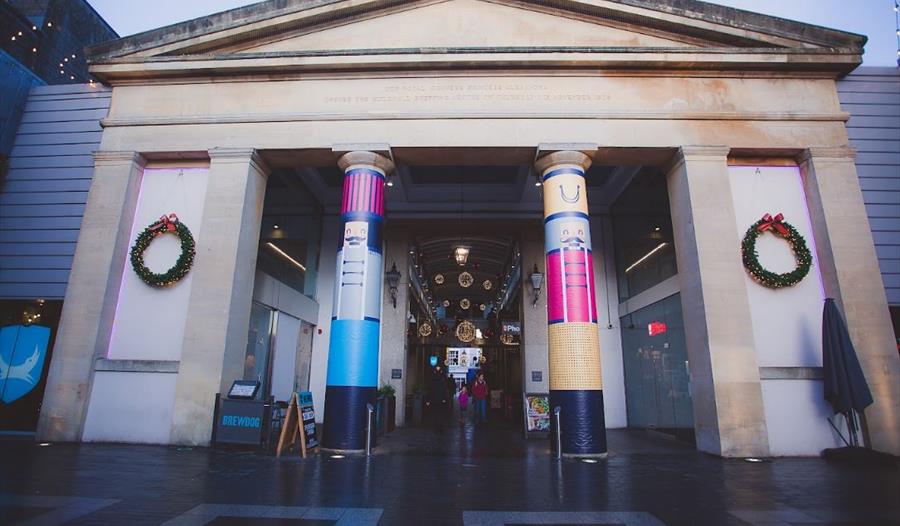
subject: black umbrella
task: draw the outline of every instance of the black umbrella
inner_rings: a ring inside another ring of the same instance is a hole
[[[858,447],[858,442],[856,413],[860,413],[868,406],[874,402],[842,316],[839,312],[833,298],[826,298],[824,307],[822,333],[824,386],[824,397],[831,405],[835,414],[840,413],[846,417],[850,440],[847,446]]]

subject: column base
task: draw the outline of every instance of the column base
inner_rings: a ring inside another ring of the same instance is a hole
[[[374,406],[378,389],[374,387],[340,386],[326,386],[322,450],[345,451],[365,451],[368,413],[366,405],[370,402]]]
[[[602,390],[550,390],[551,411],[556,407],[561,407],[560,422],[562,438],[562,448],[563,456],[582,457],[589,457],[607,454],[607,444],[605,430],[605,420]]]

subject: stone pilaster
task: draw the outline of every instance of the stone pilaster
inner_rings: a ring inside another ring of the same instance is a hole
[[[396,425],[402,425],[405,420],[405,389],[408,372],[406,368],[407,358],[407,344],[406,330],[408,326],[409,257],[410,237],[406,229],[387,226],[386,232],[384,266],[385,274],[394,263],[401,276],[397,291],[396,308],[391,298],[389,287],[384,287],[382,307],[382,338],[380,368],[380,385],[391,384],[396,392]],[[391,379],[392,369],[401,369],[402,379]]]
[[[215,149],[209,151],[210,161],[208,184],[194,264],[191,291],[187,310],[186,325],[174,405],[171,438],[172,443],[204,445],[210,441],[215,393],[227,391],[233,380],[242,378],[258,249],[259,236],[268,169],[253,149]]]
[[[851,338],[875,402],[865,410],[863,429],[868,445],[877,450],[900,456],[900,360],[897,355],[884,288],[855,165],[855,151],[849,147],[839,148],[811,148],[801,155],[800,162],[826,297],[834,298],[846,319]]]
[[[137,203],[145,160],[135,152],[100,152],[94,154],[94,174],[79,234],[60,323],[56,338],[36,438],[46,441],[80,441],[89,398],[95,359],[105,356],[118,298],[120,281],[127,257],[134,214]]]
[[[769,454],[768,437],[748,299],[738,243],[740,237],[737,229],[727,164],[728,147],[705,147],[681,147],[668,173],[667,179],[690,370],[697,448],[703,451],[727,457],[765,456]]]
[[[366,404],[375,402],[378,378],[383,275],[384,193],[386,176],[393,170],[393,162],[379,154],[366,151],[352,151],[339,158],[339,165],[345,173],[341,207],[342,221],[342,244],[338,249],[326,385],[323,443],[325,449],[344,451],[360,451],[365,448],[367,419]]]
[[[578,151],[556,151],[541,158],[535,163],[543,182],[544,206],[544,233],[546,257],[546,287],[548,330],[549,379],[551,407],[560,407],[561,438],[562,454],[570,456],[605,456],[607,451],[603,399],[601,365],[592,244],[590,230],[585,172],[591,164],[590,157]]]

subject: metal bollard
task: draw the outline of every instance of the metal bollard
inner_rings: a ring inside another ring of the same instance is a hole
[[[372,421],[373,416],[374,412],[374,408],[371,403],[367,403],[367,410],[368,414],[367,419],[367,425],[366,448],[366,456],[371,456],[371,436],[373,428]]]
[[[556,456],[557,460],[561,460],[562,456],[561,432],[560,415],[561,411],[561,407],[557,406],[554,408],[554,412],[556,424],[556,429],[557,447]]]

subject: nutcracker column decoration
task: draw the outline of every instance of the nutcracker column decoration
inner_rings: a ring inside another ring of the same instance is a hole
[[[543,183],[549,349],[550,396],[551,407],[561,407],[560,421],[562,453],[567,456],[588,457],[603,457],[607,453],[594,273],[585,174],[592,161],[585,153],[574,151],[556,151],[541,158],[535,163]]]
[[[359,451],[366,449],[367,404],[375,404],[378,376],[383,263],[382,252],[385,178],[395,168],[390,160],[373,152],[355,151],[344,154],[338,162],[345,175],[341,208],[342,230],[337,256],[325,398],[323,447],[330,450]]]

